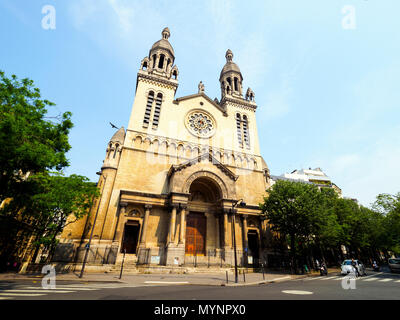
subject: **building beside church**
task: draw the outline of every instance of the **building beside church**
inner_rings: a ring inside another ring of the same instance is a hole
[[[313,184],[320,188],[333,188],[338,195],[342,198],[342,191],[336,184],[332,182],[331,178],[324,173],[321,168],[316,168],[314,169],[310,168],[308,169],[293,170],[291,173],[285,173],[279,176],[271,175],[271,179],[270,181],[272,186],[277,180],[283,180],[298,181]]]
[[[206,95],[204,83],[200,82],[196,93],[181,97],[176,97],[179,80],[179,71],[175,61],[174,51],[169,41],[170,31],[166,27],[162,32],[162,38],[151,47],[148,55],[141,62],[137,77],[135,98],[127,128],[122,127],[116,132],[107,145],[98,183],[101,195],[93,207],[89,216],[66,227],[61,236],[60,243],[55,256],[55,261],[81,263],[93,226],[93,234],[88,262],[102,261],[109,264],[118,264],[126,252],[126,260],[133,263],[153,265],[187,265],[192,263],[195,256],[198,263],[210,260],[222,265],[233,265],[234,239],[237,247],[239,264],[252,264],[265,253],[267,223],[261,216],[259,205],[269,185],[269,170],[260,153],[256,119],[257,107],[253,91],[249,88],[243,93],[243,77],[238,65],[233,62],[233,54],[231,50],[226,51],[226,62],[220,73],[221,98],[212,99]]]

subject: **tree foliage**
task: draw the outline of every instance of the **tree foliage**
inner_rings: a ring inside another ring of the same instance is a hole
[[[56,105],[41,97],[40,90],[34,86],[33,80],[27,79],[20,80],[14,75],[9,78],[0,70],[0,215],[0,260],[7,261],[18,256],[32,241],[27,239],[34,239],[34,245],[53,250],[57,242],[56,239],[66,225],[77,219],[81,218],[88,213],[93,201],[98,195],[97,187],[84,176],[72,175],[68,177],[63,176],[62,169],[69,165],[66,155],[71,147],[68,141],[68,134],[73,126],[70,112],[66,112],[56,117],[48,117],[48,110]]]
[[[331,251],[341,255],[340,247],[343,245],[350,249],[352,255],[375,257],[380,252],[400,252],[400,193],[394,196],[390,195],[379,195],[372,209],[364,207],[350,199],[339,198],[335,191],[329,188],[323,188],[319,189],[314,185],[298,182],[279,180],[267,191],[268,196],[264,198],[264,202],[260,206],[264,214],[272,225],[271,229],[285,237],[289,245],[292,258],[296,256],[297,252],[301,249],[301,253],[310,252],[311,248],[318,251],[323,258],[324,252]]]
[[[6,77],[4,73],[0,71],[0,169],[0,201],[23,191],[24,183],[27,175],[54,169],[60,170],[69,165],[65,154],[70,148],[68,137],[69,132],[73,125],[71,121],[71,112],[66,112],[61,115],[58,122],[50,121],[46,116],[48,112],[47,108],[55,105],[51,102],[41,98],[40,90],[34,86],[33,81],[28,79],[18,80],[14,74],[10,79]]]

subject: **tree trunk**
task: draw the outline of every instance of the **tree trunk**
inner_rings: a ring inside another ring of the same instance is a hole
[[[291,239],[291,270],[292,274],[295,274],[296,268],[296,261],[295,256],[296,252],[295,245],[295,239],[294,235],[290,235]]]

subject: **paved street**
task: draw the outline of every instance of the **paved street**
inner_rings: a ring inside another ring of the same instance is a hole
[[[269,300],[274,299],[283,300],[302,299],[306,300],[323,299],[400,299],[400,274],[392,274],[385,272],[375,272],[369,271],[367,276],[356,279],[356,289],[350,289],[346,290],[342,288],[342,276],[333,273],[326,277],[315,276],[300,279],[284,280],[280,282],[236,287],[201,285],[188,285],[184,283],[179,284],[168,281],[154,283],[150,281],[133,284],[128,283],[63,281],[58,281],[56,289],[42,289],[40,281],[29,281],[25,280],[5,281],[0,281],[0,300],[29,300],[33,299],[46,300],[80,300],[84,299],[121,300],[133,299],[144,300],[252,300]]]

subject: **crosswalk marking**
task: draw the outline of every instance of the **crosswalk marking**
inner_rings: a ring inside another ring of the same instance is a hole
[[[377,280],[380,282],[386,282],[394,280],[390,278],[386,278],[386,279]]]
[[[72,290],[85,291],[89,291],[98,290],[97,288],[93,288],[79,287],[58,287],[57,285],[56,289],[50,289],[55,291],[60,290]],[[40,289],[40,287],[26,287],[26,289]]]
[[[373,278],[363,279],[361,280],[365,281],[374,281],[380,279],[376,277],[372,277]]]
[[[400,283],[400,280],[398,280],[394,282],[399,283]]]
[[[42,296],[46,294],[41,294],[35,293],[31,294],[25,293],[0,293],[1,296]]]
[[[338,276],[330,276],[328,277],[318,279],[320,280],[332,280],[338,278]]]
[[[44,289],[40,289],[40,288],[38,289],[31,289],[27,290],[23,289],[16,289],[0,290],[1,293],[13,292],[18,293],[25,293],[29,292],[42,293],[70,293],[75,291],[58,290],[54,289],[48,289],[50,290]]]
[[[344,277],[339,276],[336,278],[331,280],[335,280],[335,281],[344,279]]]

